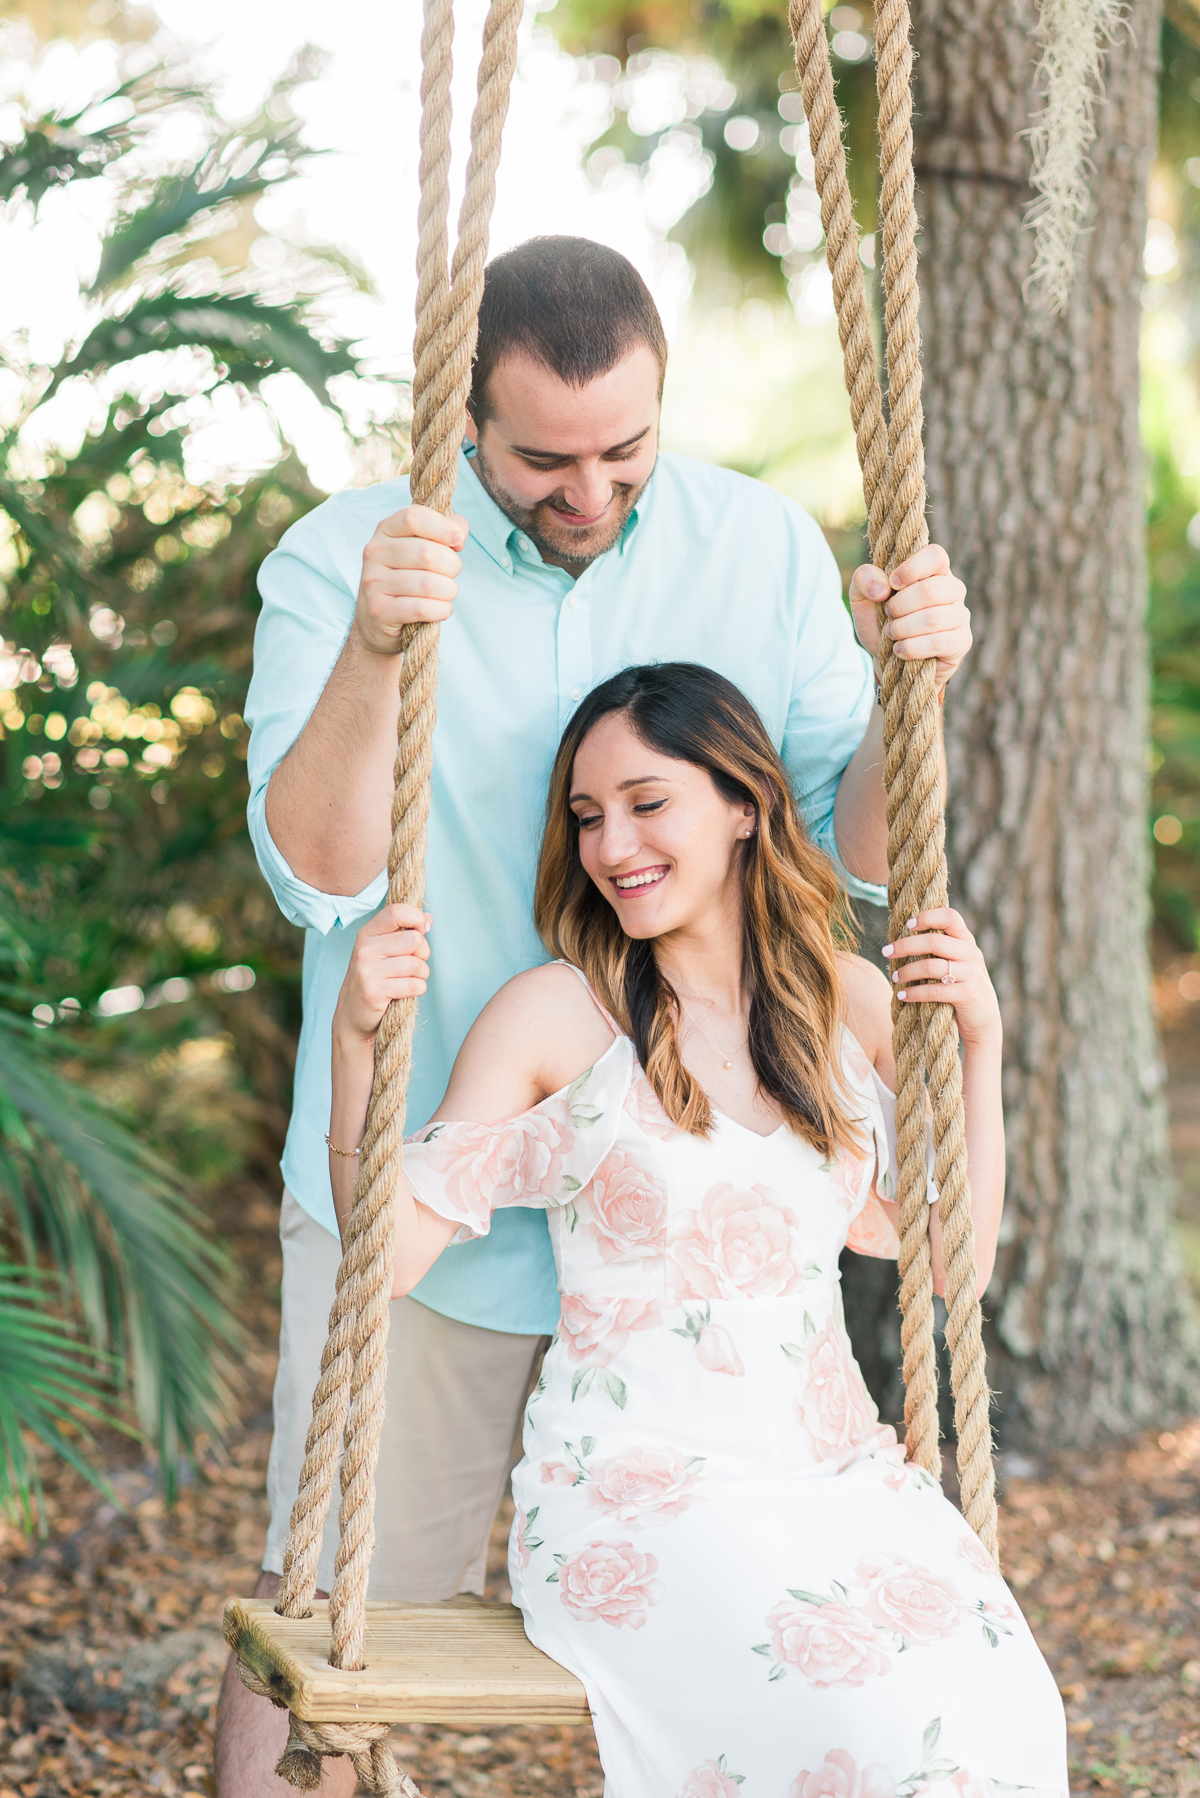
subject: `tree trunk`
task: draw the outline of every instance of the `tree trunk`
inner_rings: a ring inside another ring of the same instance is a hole
[[[1147,180],[1155,145],[1159,0],[1130,0],[1127,25],[1110,48],[1093,152],[1092,203],[1067,316],[1055,319],[1021,291],[1030,263],[1027,127],[1037,107],[1033,0],[915,0],[917,71],[915,151],[920,197],[927,462],[932,532],[968,584],[977,643],[947,702],[951,890],[989,957],[1005,1017],[1009,1196],[996,1279],[985,1303],[1002,1441],[1028,1445],[1081,1443],[1154,1423],[1200,1403],[1196,1330],[1174,1244],[1161,1058],[1151,1014],[1149,985],[1144,493],[1138,433],[1138,341]]]

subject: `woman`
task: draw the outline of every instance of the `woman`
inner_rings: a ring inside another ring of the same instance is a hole
[[[783,767],[752,707],[731,683],[706,668],[677,664],[626,670],[593,692],[570,721],[553,768],[535,900],[537,927],[556,961],[516,977],[488,1004],[465,1041],[441,1109],[409,1146],[397,1202],[395,1295],[408,1293],[447,1244],[486,1233],[493,1209],[515,1204],[547,1209],[562,1289],[561,1323],[527,1413],[509,1570],[530,1638],[586,1684],[610,1798],[897,1798],[917,1793],[1066,1795],[1065,1725],[1056,1686],[1001,1578],[961,1517],[879,1421],[852,1356],[842,1317],[837,1260],[843,1245],[885,1257],[897,1254],[889,981],[835,942],[838,880],[802,832]],[[981,1291],[992,1269],[1003,1195],[999,1011],[982,958],[957,913],[923,913],[888,951],[901,1003],[949,1000],[961,1031],[974,1225]],[[383,914],[361,931],[335,1018],[331,1173],[344,1222],[370,1093],[373,1036],[388,1000],[424,990],[427,942]],[[944,1278],[936,1210],[930,1219],[935,1291]]]

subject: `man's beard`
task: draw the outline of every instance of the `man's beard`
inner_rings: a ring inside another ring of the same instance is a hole
[[[544,558],[555,558],[580,571],[617,543],[650,477],[639,485],[613,483],[611,507],[594,533],[586,533],[587,549],[575,547],[584,533],[570,532],[553,518],[549,507],[555,502],[568,511],[561,493],[554,494],[532,507],[523,506],[500,485],[484,454],[481,444],[477,443],[473,461],[485,490],[510,520],[532,541]]]

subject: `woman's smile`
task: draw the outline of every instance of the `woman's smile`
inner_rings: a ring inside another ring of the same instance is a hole
[[[669,872],[669,867],[663,863],[638,869],[626,874],[610,877],[612,885],[623,898],[635,897],[661,884]]]

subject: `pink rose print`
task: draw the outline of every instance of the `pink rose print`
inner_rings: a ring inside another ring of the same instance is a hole
[[[729,1332],[722,1326],[707,1324],[700,1328],[696,1341],[697,1360],[706,1371],[740,1377],[745,1375],[745,1367]]]
[[[844,1750],[832,1750],[827,1753],[824,1763],[813,1772],[801,1771],[789,1789],[788,1798],[895,1798],[896,1783],[883,1763],[875,1763],[858,1772],[854,1758]]]
[[[853,1210],[858,1204],[874,1173],[875,1165],[875,1152],[873,1146],[869,1155],[858,1155],[840,1146],[830,1166],[831,1192],[836,1201],[847,1211]]]
[[[855,1573],[856,1582],[870,1589],[862,1608],[864,1616],[882,1627],[894,1630],[910,1644],[928,1645],[955,1632],[967,1612],[965,1601],[949,1581],[918,1565],[899,1559],[859,1562]]]
[[[725,1182],[709,1189],[697,1211],[685,1213],[669,1247],[673,1296],[677,1299],[776,1298],[797,1291],[804,1279],[791,1236],[798,1219],[773,1190],[759,1184],[745,1192]]]
[[[745,1368],[729,1330],[711,1323],[711,1305],[706,1302],[703,1307],[694,1311],[685,1310],[685,1327],[673,1329],[673,1333],[690,1340],[695,1348],[700,1365],[706,1371],[740,1377],[744,1376]]]
[[[892,1669],[892,1659],[881,1637],[871,1623],[843,1605],[788,1598],[775,1606],[767,1618],[775,1660],[819,1687],[862,1686],[868,1677],[886,1674]]]
[[[897,1230],[877,1193],[872,1190],[862,1209],[849,1225],[846,1242],[847,1247],[862,1255],[882,1259],[897,1259],[899,1250],[899,1238]]]
[[[654,1577],[658,1566],[657,1557],[639,1552],[630,1542],[592,1542],[572,1556],[559,1559],[558,1572],[549,1578],[560,1583],[562,1603],[579,1622],[602,1621],[616,1628],[640,1629],[646,1624],[649,1608],[659,1603],[663,1595],[661,1583]]]
[[[850,1464],[878,1423],[878,1414],[853,1361],[846,1332],[837,1320],[831,1320],[824,1330],[807,1338],[799,1355],[785,1345],[789,1357],[800,1361],[805,1382],[796,1404],[796,1414],[804,1432],[808,1448],[818,1461],[836,1461],[839,1471]]]
[[[956,1549],[957,1556],[977,1575],[995,1580],[1000,1577],[996,1564],[983,1546],[978,1537],[972,1534],[960,1537]]]
[[[626,1150],[614,1149],[606,1156],[594,1176],[588,1192],[586,1207],[580,1207],[580,1227],[595,1239],[601,1257],[609,1263],[656,1255],[665,1244],[667,1221],[667,1191],[655,1174]]]
[[[641,1448],[589,1464],[589,1502],[620,1523],[656,1523],[679,1517],[691,1506],[700,1474],[700,1461],[673,1448]]]
[[[689,1773],[675,1798],[740,1798],[741,1777],[728,1773],[725,1763],[725,1757],[721,1756],[719,1760],[709,1760]]]
[[[635,1065],[632,1079],[627,1092],[624,1109],[645,1135],[665,1141],[677,1134],[677,1128],[667,1116],[656,1093],[640,1067]]]
[[[967,1768],[960,1768],[951,1778],[950,1783],[960,1798],[989,1798],[994,1789],[991,1781],[981,1777]]]
[[[578,1470],[562,1462],[554,1461],[543,1461],[540,1465],[540,1473],[541,1483],[559,1486],[573,1486],[580,1476]]]
[[[500,1124],[454,1124],[430,1144],[428,1160],[431,1169],[444,1175],[446,1197],[460,1214],[475,1222],[486,1223],[490,1209],[517,1204],[538,1195],[550,1200],[558,1195],[563,1182],[563,1162],[574,1146],[574,1133],[544,1111],[534,1111]]]
[[[571,1359],[579,1362],[590,1360],[595,1367],[606,1367],[625,1348],[632,1332],[654,1327],[661,1322],[661,1307],[655,1300],[593,1298],[581,1295],[563,1295],[561,1302],[559,1338]]]

